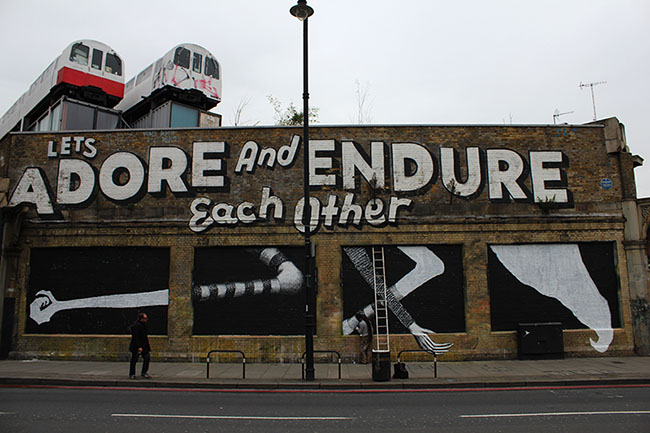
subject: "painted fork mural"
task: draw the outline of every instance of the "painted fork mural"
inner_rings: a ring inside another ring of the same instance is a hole
[[[66,310],[86,308],[133,308],[140,307],[168,305],[169,291],[168,289],[154,291],[135,293],[109,295],[62,301],[57,300],[50,291],[42,290],[36,293],[35,299],[30,305],[30,317],[39,325],[49,321],[54,314],[60,311]]]
[[[415,262],[415,267],[387,290],[388,307],[398,319],[412,334],[421,348],[430,353],[445,353],[452,347],[454,343],[436,343],[427,335],[435,332],[419,326],[405,308],[400,301],[426,282],[444,273],[444,263],[428,248],[420,246],[412,246],[410,247],[397,247],[401,251]],[[373,286],[373,264],[365,249],[361,247],[344,247],[345,252],[370,288]],[[343,334],[348,335],[352,333],[359,321],[354,316],[344,320],[342,324]],[[370,304],[363,308],[364,314],[369,318],[375,316],[374,305]]]

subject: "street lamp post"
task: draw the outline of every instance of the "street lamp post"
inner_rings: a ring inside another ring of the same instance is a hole
[[[311,211],[309,189],[309,104],[308,81],[308,19],[315,11],[308,5],[306,0],[298,0],[298,4],[290,8],[290,14],[303,22],[303,150],[304,157],[303,170],[304,203],[303,212],[303,221],[304,231],[306,271],[305,280],[306,301],[305,318],[305,380],[310,381],[315,380],[313,339],[315,327],[315,294],[312,280],[313,276],[310,233],[311,221]]]

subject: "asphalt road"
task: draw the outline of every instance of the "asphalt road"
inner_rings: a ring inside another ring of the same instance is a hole
[[[0,432],[89,432],[157,432],[338,432],[350,431],[395,432],[515,432],[535,433],[582,432],[597,433],[627,432],[650,432],[650,387],[625,387],[554,389],[496,390],[413,392],[221,392],[198,390],[143,390],[51,388],[0,388]]]

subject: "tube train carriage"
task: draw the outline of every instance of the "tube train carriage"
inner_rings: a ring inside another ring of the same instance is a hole
[[[121,59],[112,48],[100,42],[92,40],[79,40],[70,44],[45,70],[32,84],[27,92],[20,97],[0,120],[0,139],[11,131],[38,131],[76,129],[102,129],[117,125],[118,114],[111,109],[122,99],[124,92],[123,64]],[[74,121],[69,125],[65,124],[66,118],[73,117],[80,119],[79,112],[85,113],[92,110],[93,119],[91,123]],[[73,98],[77,100],[70,104],[58,103],[61,98]]]
[[[199,115],[210,115],[211,113],[199,113],[199,110],[206,111],[216,106],[221,100],[221,66],[212,54],[204,48],[194,44],[184,43],[173,48],[127,82],[124,99],[115,107],[123,112],[123,117],[130,126],[137,127],[210,126],[198,120]],[[196,117],[197,120],[193,126],[187,117]],[[174,104],[169,101],[175,101],[184,105]]]

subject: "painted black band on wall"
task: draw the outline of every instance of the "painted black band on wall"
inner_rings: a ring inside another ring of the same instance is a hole
[[[33,248],[31,252],[29,281],[27,291],[27,315],[25,333],[48,334],[128,334],[130,325],[135,321],[139,310],[149,315],[148,330],[151,335],[167,335],[167,318],[169,267],[169,248],[132,248],[94,247],[89,248]]]

